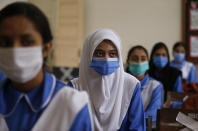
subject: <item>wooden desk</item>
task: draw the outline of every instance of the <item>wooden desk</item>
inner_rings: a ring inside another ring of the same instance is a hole
[[[156,127],[157,131],[178,131],[184,128],[184,126],[177,122],[176,121],[176,117],[179,111],[180,112],[181,112],[187,115],[196,120],[198,120],[198,110],[190,110],[178,109],[164,108],[159,110],[158,109],[157,116],[157,122]]]

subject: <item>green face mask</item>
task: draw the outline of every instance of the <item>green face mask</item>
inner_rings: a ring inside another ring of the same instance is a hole
[[[148,61],[147,61],[140,63],[132,62],[130,63],[129,68],[130,73],[131,73],[135,76],[140,76],[144,74],[149,68],[149,66]]]

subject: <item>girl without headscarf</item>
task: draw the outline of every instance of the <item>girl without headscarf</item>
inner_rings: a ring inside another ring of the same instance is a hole
[[[31,131],[29,130],[38,131],[38,130],[43,131],[66,130],[79,131],[79,128],[84,130],[91,131],[91,119],[88,108],[88,96],[86,92],[80,92],[74,89],[67,87],[64,83],[57,79],[56,79],[54,75],[45,71],[44,70],[45,59],[46,59],[52,46],[52,35],[48,21],[46,17],[40,9],[31,3],[23,2],[16,2],[8,5],[0,11],[0,69],[7,77],[0,81],[0,131]]]
[[[157,110],[161,108],[163,103],[163,87],[161,83],[153,78],[149,76],[149,75],[147,72],[149,68],[149,63],[148,65],[149,58],[147,50],[142,46],[140,45],[136,45],[138,46],[134,46],[129,50],[127,60],[127,66],[126,71],[137,78],[141,83],[141,89],[142,97],[144,108],[145,114],[145,118],[152,116],[152,121],[156,121],[157,117]]]
[[[170,62],[170,66],[174,67],[181,71],[182,73],[182,85],[185,92],[197,92],[198,94],[198,89],[196,85],[198,82],[196,73],[196,69],[194,65],[194,64],[189,61],[185,60],[186,53],[185,48],[185,44],[182,42],[177,42],[173,47],[173,54],[174,60]]]
[[[170,59],[168,49],[166,45],[164,43],[160,42],[155,44],[151,52],[150,60],[149,65],[150,67],[149,72],[148,70],[150,76],[161,82],[162,82],[164,89],[165,93],[164,94],[165,100],[166,98],[168,90],[169,91],[179,92],[183,92],[182,83],[181,72],[175,68],[171,67],[169,64]]]

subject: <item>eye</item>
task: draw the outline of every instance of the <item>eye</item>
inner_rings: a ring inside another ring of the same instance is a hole
[[[28,34],[24,34],[20,36],[20,42],[22,46],[31,46],[36,43],[36,41],[34,37],[32,36],[34,35]]]
[[[162,56],[167,57],[166,53],[163,53]]]
[[[132,56],[130,60],[134,62],[138,62],[138,57],[136,56]]]
[[[34,44],[34,40],[30,40],[24,39],[25,40],[21,40],[21,44],[24,46],[32,46],[30,45]]]
[[[0,39],[0,47],[11,47],[12,45],[12,44],[11,40],[6,40]]]
[[[109,56],[113,58],[118,57],[118,55],[117,51],[110,51],[109,54]]]
[[[141,61],[146,61],[147,59],[147,57],[143,56],[141,57]]]
[[[118,55],[115,53],[110,53],[110,57],[114,57]]]
[[[105,52],[101,50],[96,50],[94,53],[94,57],[104,57],[105,56]]]

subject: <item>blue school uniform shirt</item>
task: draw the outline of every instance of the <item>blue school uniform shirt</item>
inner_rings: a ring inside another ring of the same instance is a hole
[[[65,87],[65,84],[58,80],[51,74],[50,74],[46,72],[44,74],[44,80],[43,84],[27,93],[23,93],[18,91],[11,87],[10,81],[7,79],[3,81],[1,81],[0,86],[0,115],[2,115],[3,116],[10,131],[27,131],[31,130],[36,122],[48,105],[55,95],[61,88]],[[75,119],[71,127],[71,129],[75,131],[79,130],[80,126],[82,128],[88,127],[87,130],[90,130],[90,119],[83,120],[84,116],[88,114],[88,109],[87,104],[78,114]]]
[[[146,129],[144,114],[144,106],[143,108],[141,93],[140,86],[141,85],[137,84],[134,90],[130,104],[127,112],[123,120],[120,128],[119,131],[134,130],[141,131],[145,131]],[[67,85],[71,87],[72,89],[73,87],[73,85],[71,81],[69,81]]]
[[[2,80],[6,78],[3,72],[0,71],[0,80]]]
[[[186,61],[184,61],[180,64],[176,64],[173,60],[170,64],[170,66],[174,67],[180,70],[181,72],[182,70],[182,78],[186,80],[187,83],[198,83],[198,79],[197,78],[195,66],[190,62]]]
[[[144,114],[144,106],[143,108],[141,93],[140,86],[141,85],[137,84],[132,96],[132,97],[128,110],[126,114],[119,130],[120,131],[145,131],[146,129]]]
[[[161,108],[163,103],[163,89],[162,84],[158,81],[154,79],[147,74],[146,74],[144,78],[141,81],[141,90],[143,102],[145,114],[145,118],[149,118],[147,117],[152,116],[152,121],[156,121],[157,115],[157,110]]]

